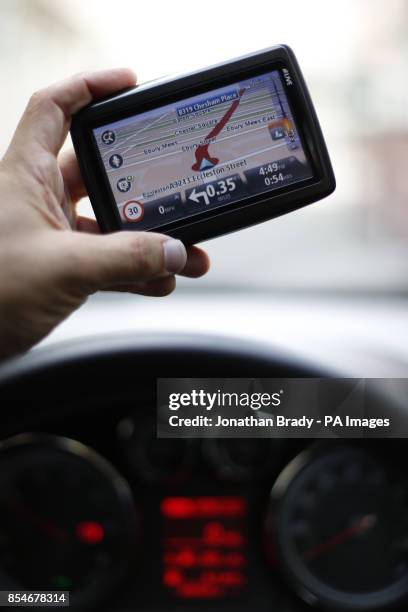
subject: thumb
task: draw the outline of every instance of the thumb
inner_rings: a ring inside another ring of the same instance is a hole
[[[73,255],[64,259],[70,276],[75,278],[91,292],[117,284],[149,281],[160,278],[164,278],[179,272],[185,267],[187,260],[187,252],[181,241],[160,234],[140,232],[120,232],[112,234],[98,235],[79,233],[71,233]]]

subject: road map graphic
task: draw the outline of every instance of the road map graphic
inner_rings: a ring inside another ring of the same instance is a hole
[[[214,90],[95,129],[94,135],[122,221],[128,223],[137,223],[140,229],[152,228],[220,206],[241,200],[254,194],[269,191],[311,177],[312,173],[301,144],[278,70]]]
[[[192,165],[192,170],[199,171],[205,170],[206,168],[211,167],[219,163],[219,159],[210,157],[208,150],[209,143],[213,141],[218,135],[231,118],[239,104],[242,96],[246,89],[241,89],[238,95],[238,99],[234,101],[212,130],[205,138],[205,144],[201,144],[196,148],[195,153],[196,162]]]

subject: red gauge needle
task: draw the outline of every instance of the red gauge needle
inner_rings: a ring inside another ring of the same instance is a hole
[[[10,499],[8,502],[8,506],[19,516],[24,519],[29,520],[31,524],[35,526],[42,532],[48,536],[60,541],[61,542],[66,542],[71,538],[67,532],[48,520],[45,520],[28,507],[22,505],[14,499]]]
[[[336,534],[322,543],[306,551],[303,555],[304,559],[309,560],[313,560],[325,554],[339,545],[346,542],[355,537],[364,533],[374,527],[377,521],[377,517],[372,514],[363,517],[353,525]]]

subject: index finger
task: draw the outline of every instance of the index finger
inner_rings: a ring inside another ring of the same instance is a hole
[[[52,85],[33,94],[19,123],[11,144],[12,149],[27,148],[27,143],[35,143],[54,155],[57,155],[67,135],[70,126],[71,116],[86,105],[99,98],[136,85],[136,77],[134,72],[129,69],[120,68],[89,73],[82,73]]]

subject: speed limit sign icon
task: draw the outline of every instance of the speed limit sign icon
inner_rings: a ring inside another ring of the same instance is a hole
[[[123,212],[125,219],[129,222],[138,222],[142,220],[144,216],[144,208],[143,204],[135,200],[131,200],[126,202],[123,208]]]

